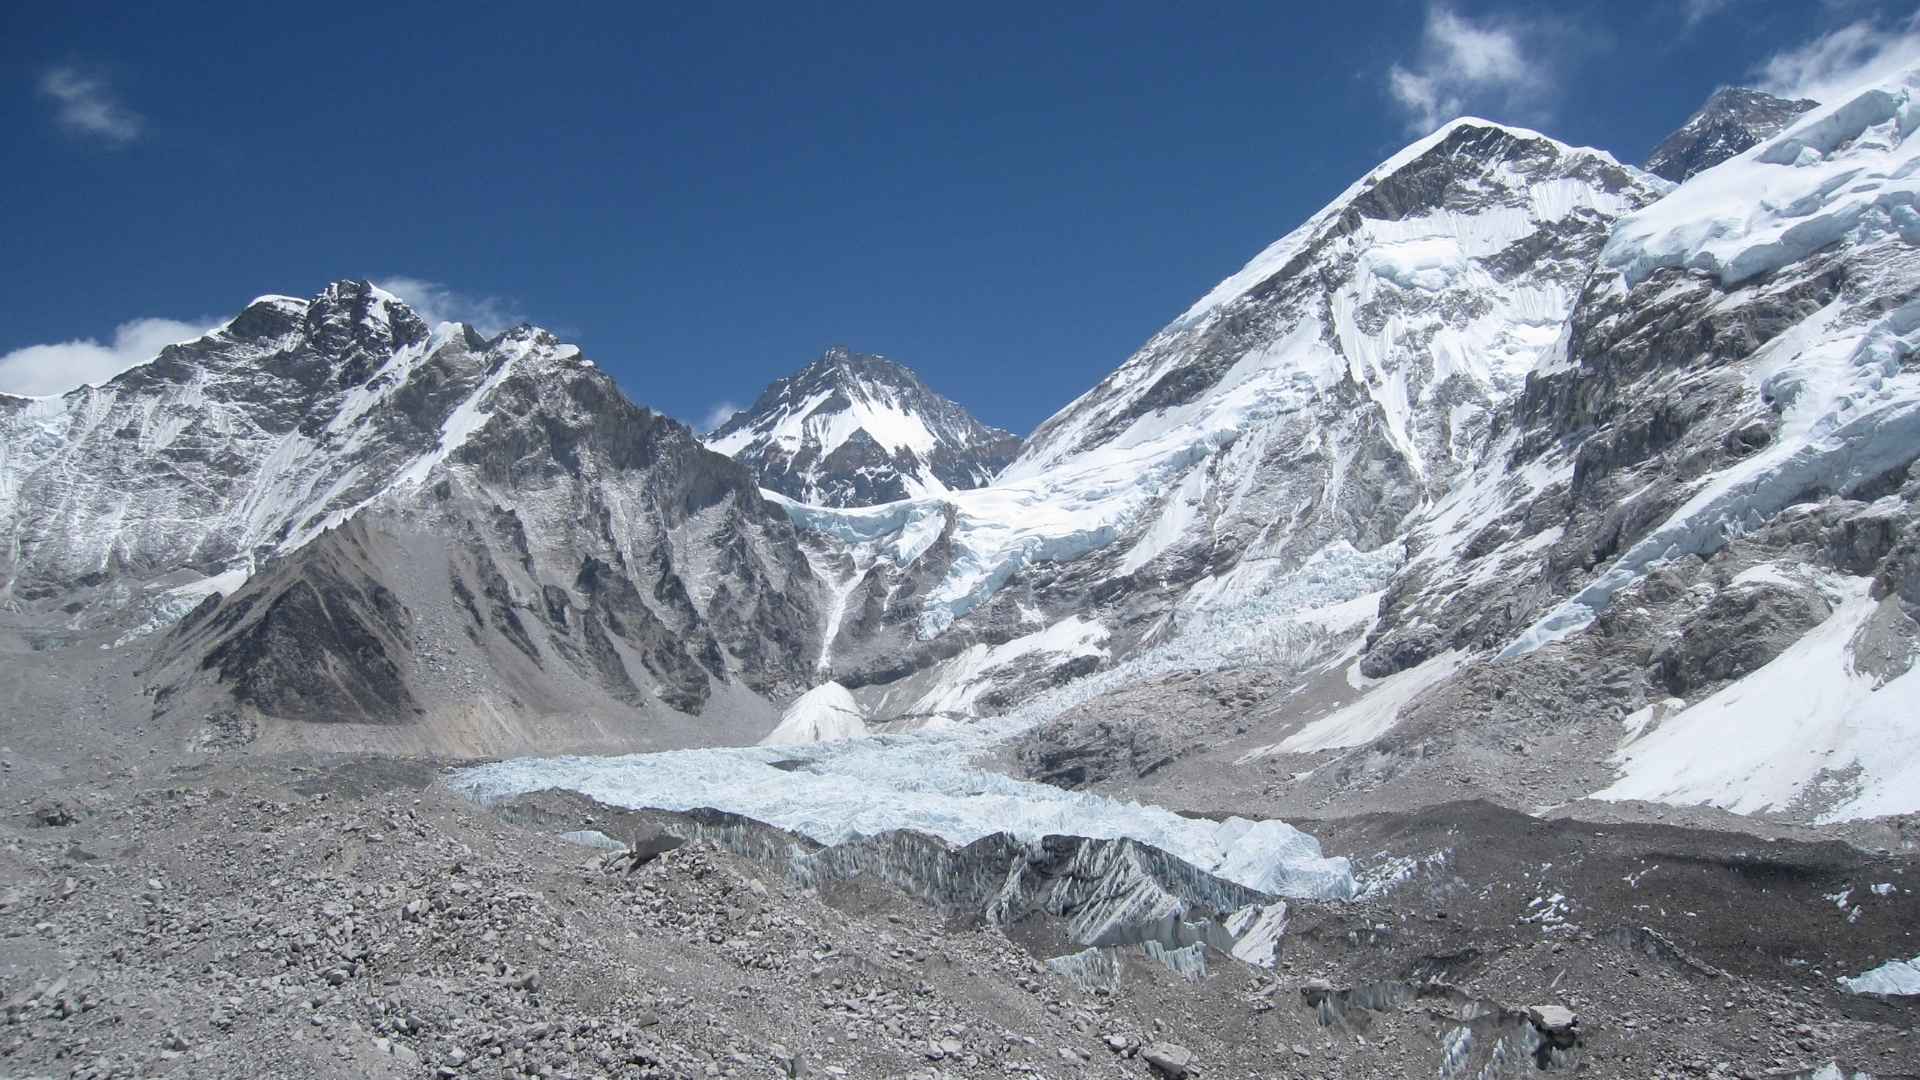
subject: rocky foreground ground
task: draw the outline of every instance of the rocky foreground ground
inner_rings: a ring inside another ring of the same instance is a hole
[[[1332,851],[1353,856],[1370,893],[1354,903],[1295,903],[1277,967],[1262,971],[1219,956],[1193,981],[1135,954],[1111,984],[1079,985],[1042,964],[1046,928],[942,916],[874,881],[838,885],[823,895],[791,886],[783,869],[691,842],[657,856],[585,847],[559,834],[580,829],[636,838],[640,817],[556,793],[483,809],[448,791],[430,762],[303,758],[261,759],[108,777],[84,788],[13,784],[0,826],[0,1076],[812,1077],[1108,1076],[1287,1077],[1520,1076],[1547,1066],[1596,1077],[1812,1076],[1831,1064],[1881,1077],[1920,1075],[1915,1002],[1841,993],[1833,980],[1889,957],[1920,955],[1920,860],[1848,848],[1661,827],[1542,822],[1480,804],[1312,823]]]

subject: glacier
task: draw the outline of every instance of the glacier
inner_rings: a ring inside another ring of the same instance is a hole
[[[611,805],[673,811],[715,809],[770,824],[831,846],[896,830],[924,833],[958,846],[1000,833],[1031,843],[1051,835],[1132,840],[1152,846],[1227,881],[1268,894],[1299,898],[1348,898],[1357,890],[1348,860],[1324,855],[1316,838],[1280,821],[1231,818],[1223,822],[1188,818],[1162,808],[1012,779],[974,764],[1005,733],[1005,725],[982,724],[965,730],[916,733],[793,746],[701,749],[609,757],[526,758],[472,766],[450,775],[449,787],[483,802],[554,788],[573,790]]]

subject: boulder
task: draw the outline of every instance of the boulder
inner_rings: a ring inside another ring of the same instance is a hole
[[[1567,1007],[1556,1005],[1534,1005],[1527,1008],[1527,1017],[1535,1028],[1553,1044],[1564,1048],[1578,1043],[1578,1017]]]
[[[1193,1053],[1184,1046],[1164,1041],[1151,1044],[1140,1054],[1157,1074],[1170,1080],[1180,1080],[1189,1074],[1194,1058]]]

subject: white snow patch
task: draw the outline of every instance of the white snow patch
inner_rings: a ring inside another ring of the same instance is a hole
[[[780,746],[808,744],[867,737],[869,733],[862,710],[849,691],[837,682],[829,681],[807,692],[788,706],[774,730],[761,740],[762,746]]]
[[[937,682],[907,711],[911,714],[944,713],[971,713],[979,696],[990,688],[992,674],[1033,656],[1058,657],[1052,663],[1079,657],[1108,658],[1105,644],[1110,634],[1101,623],[1075,615],[1062,620],[1046,628],[994,646],[979,644],[971,646],[941,666]]]
[[[1389,732],[1398,720],[1399,710],[1428,689],[1451,677],[1468,659],[1466,652],[1451,650],[1432,657],[1418,665],[1378,680],[1368,680],[1358,674],[1357,661],[1348,671],[1349,684],[1368,687],[1362,698],[1310,723],[1281,742],[1250,751],[1238,760],[1243,764],[1281,753],[1301,753],[1360,745],[1370,742]]]
[[[1920,242],[1920,216],[1915,213],[1920,180],[1915,174],[1920,148],[1910,137],[1920,122],[1920,67],[1884,83],[1859,90],[1842,103],[1815,110],[1778,135],[1693,178],[1665,198],[1619,223],[1600,260],[1636,284],[1661,267],[1685,267],[1709,272],[1726,286],[1792,265],[1837,240],[1895,233],[1909,243]]]

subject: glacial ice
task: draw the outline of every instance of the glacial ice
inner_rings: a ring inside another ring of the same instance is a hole
[[[1731,536],[1769,518],[1813,489],[1846,494],[1908,461],[1920,439],[1920,381],[1902,367],[1920,346],[1920,304],[1907,303],[1864,325],[1838,300],[1767,342],[1749,364],[1750,389],[1781,411],[1781,427],[1768,450],[1704,480],[1688,502],[1573,596],[1517,635],[1500,655],[1522,656],[1585,629],[1619,592],[1663,560],[1715,551]],[[1903,243],[1920,244],[1912,204],[1920,188],[1920,139],[1909,138],[1920,119],[1920,67],[1891,84],[1862,92],[1842,105],[1816,111],[1774,139],[1697,176],[1665,199],[1620,222],[1601,259],[1632,284],[1662,265],[1712,271],[1727,285],[1790,266],[1848,232],[1895,232]]]
[[[1920,955],[1908,960],[1892,960],[1857,976],[1840,978],[1836,981],[1848,992],[1904,996],[1920,995]]]
[[[1324,856],[1316,839],[1282,822],[1233,819],[1222,822],[1185,818],[1168,810],[1014,779],[974,766],[970,759],[990,748],[996,732],[986,724],[976,730],[887,736],[799,746],[701,749],[614,757],[529,758],[480,765],[455,773],[449,785],[477,799],[490,800],[552,788],[574,790],[612,805],[678,811],[712,808],[752,818],[830,845],[891,830],[915,830],[960,845],[1000,832],[1030,843],[1048,835],[1131,839],[1157,847],[1202,870],[1251,889],[1288,897],[1345,898],[1354,894],[1354,879],[1346,858]]]

